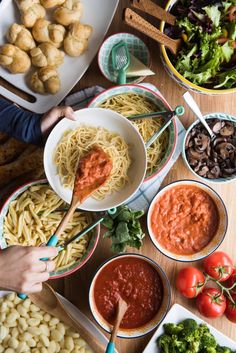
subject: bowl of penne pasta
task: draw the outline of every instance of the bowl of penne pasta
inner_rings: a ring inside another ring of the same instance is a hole
[[[0,248],[2,249],[12,245],[33,246],[40,246],[46,243],[56,229],[69,205],[59,198],[59,197],[52,189],[46,179],[27,183],[15,190],[5,202],[0,211]],[[60,251],[58,255],[54,260],[56,264],[56,268],[50,275],[50,279],[66,276],[81,268],[90,258],[94,252],[99,240],[100,228],[98,224],[93,230],[86,234],[79,240],[71,243],[64,250]],[[93,213],[79,210],[76,210],[72,218],[68,223],[67,227],[60,237],[58,245],[63,244],[64,242],[77,234],[92,222],[94,217]]]

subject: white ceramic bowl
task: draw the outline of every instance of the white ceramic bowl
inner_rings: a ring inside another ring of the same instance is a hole
[[[70,129],[75,129],[82,125],[87,125],[106,128],[110,131],[115,132],[122,136],[130,148],[130,155],[132,162],[128,172],[129,180],[121,191],[115,192],[101,200],[98,201],[91,197],[88,198],[79,208],[83,210],[92,211],[101,211],[116,207],[126,202],[137,190],[144,180],[146,169],[146,151],[144,143],[141,136],[132,123],[119,114],[110,110],[98,108],[87,108],[75,112],[78,120],[74,121],[68,119],[64,119],[57,124],[48,137],[44,152],[44,166],[46,175],[49,182],[54,191],[65,201],[70,204],[72,196],[72,190],[63,187],[59,178],[56,167],[53,161],[54,150],[65,132]]]
[[[213,189],[207,185],[203,183],[197,181],[191,180],[180,180],[169,184],[162,188],[157,194],[152,201],[149,208],[147,216],[147,221],[148,231],[151,239],[154,245],[161,253],[170,258],[177,261],[186,262],[191,262],[200,260],[208,256],[216,250],[220,246],[224,239],[227,230],[228,224],[228,217],[226,208],[224,203],[220,196]],[[151,216],[153,212],[154,205],[158,202],[159,198],[167,191],[176,186],[180,186],[185,185],[195,186],[201,189],[207,193],[212,198],[216,205],[218,210],[219,216],[219,225],[217,231],[215,235],[208,245],[199,252],[189,255],[181,255],[173,253],[169,251],[160,244],[157,240],[152,230],[151,223]]]
[[[104,262],[98,269],[91,283],[89,291],[89,301],[90,309],[96,322],[107,332],[110,333],[111,331],[109,323],[105,321],[98,311],[95,303],[94,296],[94,286],[97,278],[102,269],[115,260],[127,257],[133,257],[144,260],[152,266],[156,270],[160,277],[163,285],[163,299],[160,307],[154,318],[149,322],[143,326],[139,328],[131,329],[119,329],[118,333],[118,337],[125,338],[137,338],[146,335],[158,326],[164,318],[168,311],[170,306],[171,298],[171,288],[170,283],[167,276],[161,267],[155,262],[151,259],[143,255],[137,254],[127,253],[125,254],[117,255]]]

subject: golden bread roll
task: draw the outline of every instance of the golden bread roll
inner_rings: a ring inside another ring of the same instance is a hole
[[[10,138],[4,143],[0,145],[0,165],[2,165],[10,162],[14,159],[18,157],[27,147],[27,144],[24,142],[17,140],[14,138]]]
[[[43,43],[38,46],[39,47],[33,48],[30,52],[31,57],[32,61],[32,64],[37,67],[55,66],[56,67],[60,66],[63,62],[64,56],[64,52],[61,51],[56,48],[53,44],[49,43]]]
[[[82,15],[83,5],[78,1],[80,0],[66,0],[64,4],[56,9],[55,10],[53,14],[54,19],[59,23],[65,26],[67,26],[80,20],[80,19]]]
[[[36,46],[33,38],[31,32],[22,25],[20,25],[16,23],[15,23],[10,26],[10,27],[7,34],[7,38],[10,43],[15,45],[21,49],[21,50],[28,51],[32,49]]]
[[[46,12],[43,6],[41,5],[39,0],[16,0],[16,2],[21,14],[21,19],[24,26],[29,28],[33,27],[37,19],[41,18],[45,18]]]
[[[31,63],[30,59],[26,52],[23,51],[14,45],[10,44],[6,44],[0,47],[0,65],[4,66],[7,69],[12,73],[16,74],[17,73],[22,73],[27,72],[31,65]]]
[[[41,171],[43,167],[43,148],[39,148],[28,154],[24,154],[24,153],[16,160],[8,164],[1,166],[0,167],[0,187],[9,183],[13,180],[27,173],[27,174],[31,172],[34,174],[39,170]]]
[[[88,40],[92,33],[92,27],[89,25],[84,25],[78,22],[76,22],[69,27],[69,31],[64,41],[64,49],[67,54],[74,57],[77,56],[81,55],[83,52],[87,50],[88,46]]]
[[[53,8],[53,7],[62,5],[65,1],[66,0],[42,0],[40,1],[42,6],[47,9],[49,8]]]
[[[0,144],[5,143],[10,137],[5,133],[0,131]]]
[[[56,69],[52,67],[44,67],[34,72],[30,78],[30,82],[29,83],[32,90],[38,93],[42,94],[46,94],[48,93],[53,94],[57,93],[60,89],[60,80],[59,75]]]
[[[42,43],[47,42],[52,44],[57,47],[57,48],[61,46],[64,39],[66,30],[65,29],[62,25],[58,24],[52,24],[51,22],[44,19],[38,19],[33,27],[32,32],[34,38],[37,42]]]

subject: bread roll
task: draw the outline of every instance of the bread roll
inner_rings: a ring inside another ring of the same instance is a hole
[[[42,43],[47,42],[52,44],[57,47],[57,48],[61,46],[64,39],[66,30],[65,29],[62,25],[58,24],[52,24],[51,22],[44,19],[38,19],[33,27],[32,32],[34,38],[37,42]]]
[[[41,4],[44,8],[48,9],[49,8],[53,8],[53,7],[62,5],[65,1],[66,0],[41,0]]]
[[[33,38],[30,31],[23,26],[16,23],[15,23],[10,26],[10,27],[7,34],[7,38],[10,43],[15,45],[24,51],[28,51],[32,49],[36,46]]]
[[[16,2],[21,14],[21,20],[25,27],[29,28],[33,27],[37,19],[41,18],[45,18],[46,12],[43,6],[41,5],[39,0],[16,0]]]
[[[57,93],[60,89],[60,80],[59,75],[56,69],[52,67],[45,67],[38,70],[33,73],[30,79],[30,86],[32,89],[34,91],[41,94],[45,94],[48,93],[53,94]]]
[[[7,69],[12,73],[16,74],[17,73],[22,73],[27,72],[31,65],[31,63],[30,59],[26,52],[23,51],[14,45],[10,44],[6,44],[1,47],[0,48],[0,65],[4,66]]]
[[[6,142],[0,145],[0,165],[3,165],[10,162],[16,158],[27,148],[27,144],[14,138],[9,138]]]
[[[78,21],[79,21],[82,15],[83,5],[77,0],[66,0],[64,4],[55,10],[53,15],[55,20],[59,23],[65,26],[69,26],[69,25]]]
[[[33,48],[30,52],[31,57],[32,61],[32,64],[37,67],[55,66],[56,67],[60,66],[63,62],[64,56],[64,52],[58,50],[55,46],[50,43],[43,43],[38,46],[39,47]]]
[[[81,55],[83,52],[87,50],[88,44],[88,40],[92,33],[92,27],[89,25],[84,25],[78,22],[76,22],[70,26],[69,31],[64,41],[64,49],[67,54],[74,57],[77,56]]]

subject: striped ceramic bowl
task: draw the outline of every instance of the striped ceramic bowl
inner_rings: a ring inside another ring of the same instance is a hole
[[[212,179],[206,178],[199,175],[193,170],[188,161],[186,154],[186,150],[185,148],[187,137],[190,132],[199,122],[197,119],[188,129],[186,132],[185,137],[183,143],[182,156],[185,163],[188,168],[196,177],[200,179],[204,182],[214,183],[217,184],[231,182],[236,180],[236,173],[233,174],[227,177],[222,178]],[[217,119],[231,121],[235,123],[236,126],[236,117],[223,113],[210,113],[212,114],[205,115],[204,118],[207,119]]]
[[[157,93],[144,86],[138,85],[134,85],[128,84],[130,85],[124,85],[116,86],[112,88],[106,90],[99,94],[90,102],[89,107],[97,107],[107,99],[117,95],[130,93],[134,93],[147,98],[153,102],[160,110],[171,110],[170,106],[164,98],[163,98]],[[169,132],[169,139],[167,148],[163,157],[157,168],[154,170],[152,174],[146,174],[145,181],[146,181],[159,174],[170,161],[174,153],[176,146],[178,135],[176,120],[174,119],[168,128]]]
[[[80,259],[70,266],[67,267],[60,270],[56,270],[50,273],[50,279],[54,279],[66,276],[74,272],[82,267],[90,258],[93,254],[97,246],[99,238],[100,232],[100,224],[93,230],[88,247],[84,255]],[[34,181],[25,184],[16,189],[9,197],[5,202],[2,207],[0,211],[0,249],[3,249],[7,247],[7,244],[4,238],[4,221],[9,209],[11,202],[15,200],[24,192],[31,186],[36,185],[47,184],[49,185],[46,179]]]
[[[170,76],[179,84],[186,89],[189,90],[199,93],[205,94],[208,95],[217,95],[231,93],[235,93],[236,91],[236,86],[235,88],[223,89],[210,89],[199,86],[193,83],[180,74],[175,68],[172,63],[168,55],[168,51],[166,49],[164,45],[161,45],[161,58],[165,69]],[[169,0],[166,5],[165,10],[169,12],[170,12],[172,8],[176,3],[179,0]],[[161,32],[164,33],[165,26],[165,22],[163,21],[162,20],[160,27]]]

